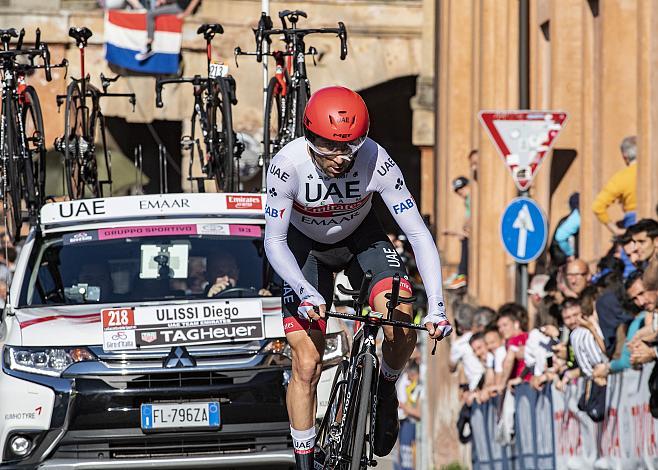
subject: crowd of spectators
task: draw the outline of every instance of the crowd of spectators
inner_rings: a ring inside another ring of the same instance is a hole
[[[517,303],[505,303],[497,311],[457,301],[454,310],[457,337],[452,340],[450,362],[453,372],[461,363],[463,399],[466,408],[474,402],[482,403],[512,390],[523,381],[539,391],[553,382],[557,389],[564,389],[569,382],[583,376],[588,384],[578,406],[597,422],[604,418],[606,385],[609,375],[631,368],[640,368],[658,358],[658,314],[656,310],[658,294],[658,221],[651,219],[642,219],[627,227],[615,240],[609,252],[592,268],[583,260],[570,256],[545,274],[537,274],[532,279],[528,293],[530,312]]]

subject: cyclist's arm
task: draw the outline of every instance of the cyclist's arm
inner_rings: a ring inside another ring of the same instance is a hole
[[[372,189],[380,193],[383,200],[391,214],[407,237],[415,254],[422,254],[422,256],[416,256],[416,263],[428,296],[429,313],[445,312],[442,288],[441,263],[436,245],[418,210],[417,205],[407,187],[402,174],[399,168],[384,150],[380,148],[379,155],[376,160],[372,183],[374,185]],[[383,167],[388,169],[383,176],[375,169],[381,169]]]
[[[270,165],[281,170],[276,172],[268,172],[267,179],[267,197],[265,217],[266,221],[264,245],[268,260],[277,273],[294,291],[300,299],[308,295],[319,294],[305,278],[296,260],[287,243],[287,234],[290,222],[290,214],[292,210],[297,184],[297,175],[293,166],[286,158],[279,154],[274,157]]]

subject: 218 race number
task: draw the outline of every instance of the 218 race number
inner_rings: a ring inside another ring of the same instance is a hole
[[[133,309],[127,308],[121,309],[106,309],[101,312],[103,325],[103,329],[133,327],[134,325],[134,314]]]

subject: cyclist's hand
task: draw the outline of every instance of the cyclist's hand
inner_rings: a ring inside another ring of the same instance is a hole
[[[427,314],[420,322],[427,328],[430,338],[438,340],[441,340],[451,334],[453,329],[444,312],[436,312]]]
[[[323,298],[318,294],[308,294],[303,296],[298,307],[298,316],[307,320],[317,320],[324,318],[326,310],[326,304]]]

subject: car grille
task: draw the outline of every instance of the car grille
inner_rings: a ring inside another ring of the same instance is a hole
[[[184,436],[168,434],[139,436],[135,436],[128,438],[98,440],[97,442],[84,442],[88,439],[73,435],[67,435],[60,444],[54,454],[53,458],[78,459],[144,459],[151,458],[208,456],[226,454],[263,452],[289,449],[291,445],[290,439],[286,434],[286,430],[282,428],[278,433],[271,432],[267,435],[256,437],[245,437],[246,432],[239,436],[224,436],[221,432],[203,433],[183,433]]]
[[[210,371],[208,372],[174,373],[148,374],[142,375],[126,383],[127,389],[142,389],[146,388],[150,389],[165,388],[196,387],[219,385],[230,385],[234,384],[234,379],[237,384],[239,380],[220,373]]]

